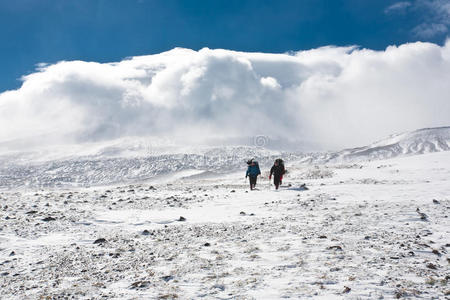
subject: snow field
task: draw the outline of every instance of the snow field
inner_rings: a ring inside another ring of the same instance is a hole
[[[277,299],[281,298],[346,299],[411,298],[440,299],[449,295],[449,261],[448,250],[450,239],[448,215],[450,207],[450,151],[381,161],[307,166],[293,163],[283,183],[293,185],[277,191],[270,189],[267,179],[259,180],[257,191],[249,191],[244,179],[244,171],[221,177],[194,178],[187,176],[159,181],[91,188],[9,190],[1,193],[0,222],[0,283],[2,299],[57,297],[132,299],[152,298],[169,299]],[[306,183],[308,190],[297,189],[300,183]]]

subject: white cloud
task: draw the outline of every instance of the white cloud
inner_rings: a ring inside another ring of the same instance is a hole
[[[450,41],[443,46],[427,43],[416,43],[389,47],[384,52],[352,47],[326,47],[290,54],[245,53],[232,51],[203,49],[199,51],[178,48],[161,54],[135,57],[116,63],[103,64],[91,62],[73,61],[43,66],[36,72],[23,78],[22,88],[0,94],[0,142],[16,139],[29,140],[38,139],[42,143],[99,141],[123,136],[144,136],[148,135],[198,140],[219,137],[247,137],[261,134],[293,140],[311,140],[319,142],[326,147],[345,147],[365,144],[395,132],[450,124]]]
[[[432,24],[426,23],[422,23],[414,28],[413,30],[413,34],[418,37],[425,38],[427,39],[432,38],[437,35],[444,34],[448,32],[448,29],[446,25],[438,23],[439,24],[433,23]]]
[[[428,39],[433,38],[437,36],[445,36],[449,32],[450,26],[450,1],[446,0],[418,0],[414,3],[414,7],[416,11],[420,12],[424,19],[424,21],[415,27],[412,32],[416,37]]]
[[[402,1],[393,4],[387,7],[384,12],[387,14],[396,13],[404,13],[411,5],[412,4],[408,1]]]
[[[262,77],[260,80],[262,85],[267,87],[271,89],[277,89],[281,87],[277,80],[275,78],[268,76],[270,77]]]

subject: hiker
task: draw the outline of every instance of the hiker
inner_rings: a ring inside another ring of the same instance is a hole
[[[256,184],[257,180],[257,176],[261,174],[258,162],[257,162],[252,159],[248,161],[247,162],[248,168],[246,174],[246,178],[249,177],[250,184],[250,188],[251,190],[255,189]]]
[[[285,170],[284,163],[282,159],[276,159],[270,171],[269,179],[270,181],[273,174],[274,176],[274,184],[276,188],[277,190],[281,184],[283,175],[285,174]]]

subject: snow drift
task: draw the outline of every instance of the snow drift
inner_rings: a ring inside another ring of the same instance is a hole
[[[130,136],[147,136],[170,137],[183,143],[194,144],[217,139],[232,139],[262,135],[272,139],[278,138],[291,145],[301,141],[319,142],[323,149],[350,147],[371,142],[393,132],[448,125],[450,113],[448,97],[450,89],[450,41],[443,46],[429,43],[416,43],[388,47],[384,52],[354,47],[327,47],[285,54],[248,53],[225,50],[202,49],[198,51],[177,48],[160,54],[134,57],[118,62],[104,63],[77,61],[64,61],[50,65],[41,64],[36,72],[23,77],[23,86],[17,90],[3,92],[0,97],[0,142],[8,142],[8,147],[25,148],[38,145],[95,142]]]

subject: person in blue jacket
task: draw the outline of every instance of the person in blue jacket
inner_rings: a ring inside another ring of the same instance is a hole
[[[248,168],[246,174],[246,178],[249,177],[250,183],[250,188],[251,190],[255,189],[256,184],[257,180],[257,176],[261,174],[258,162],[252,160],[247,161]]]

